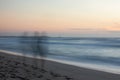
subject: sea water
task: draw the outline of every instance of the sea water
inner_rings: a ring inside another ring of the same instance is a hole
[[[45,44],[47,49],[48,49],[47,58],[55,61],[60,62],[77,66],[89,68],[103,71],[115,73],[120,74],[120,38],[90,38],[72,37],[50,37],[46,40],[48,41],[43,44]],[[33,55],[33,52],[31,50],[27,50],[27,49],[23,51],[21,48],[21,47],[25,49],[27,46],[27,48],[31,46],[29,45],[21,45],[19,37],[0,37],[0,48],[1,50],[5,50],[14,52],[23,53],[27,55]]]

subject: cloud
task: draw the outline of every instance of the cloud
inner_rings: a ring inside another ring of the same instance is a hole
[[[120,33],[120,31],[108,31],[106,32],[113,33]]]
[[[102,28],[71,28],[68,30],[79,31],[106,31],[106,29]]]

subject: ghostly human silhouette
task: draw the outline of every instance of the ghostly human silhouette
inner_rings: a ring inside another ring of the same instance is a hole
[[[33,53],[34,58],[38,58],[36,57],[40,56],[41,64],[41,69],[44,69],[45,62],[44,57],[46,57],[46,53],[48,53],[47,50],[48,52],[47,47],[45,44],[45,43],[47,39],[46,35],[44,34],[46,33],[41,33],[41,34],[40,36],[38,32],[34,32],[34,37],[33,35],[31,42],[32,40],[32,48],[34,55]],[[35,66],[38,67],[38,62],[36,61],[38,60],[34,61]]]

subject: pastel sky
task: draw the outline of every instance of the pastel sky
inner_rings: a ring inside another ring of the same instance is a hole
[[[115,37],[119,37],[120,33],[120,0],[0,0],[0,31],[1,35],[3,33],[17,34],[26,31],[31,31],[29,32],[37,31],[41,32],[44,31],[54,36],[99,36],[106,36],[104,37],[110,36]]]

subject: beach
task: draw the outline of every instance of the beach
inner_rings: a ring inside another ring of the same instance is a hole
[[[63,64],[58,62],[47,60],[45,60],[45,65],[44,69],[41,69],[41,63],[40,65],[41,60],[39,59],[32,58],[28,57],[25,57],[17,55],[11,54],[4,52],[0,51],[0,80],[120,80],[120,75],[118,74],[109,73],[95,70],[83,68],[78,67],[66,64]],[[34,64],[35,60],[38,63],[37,68]]]

